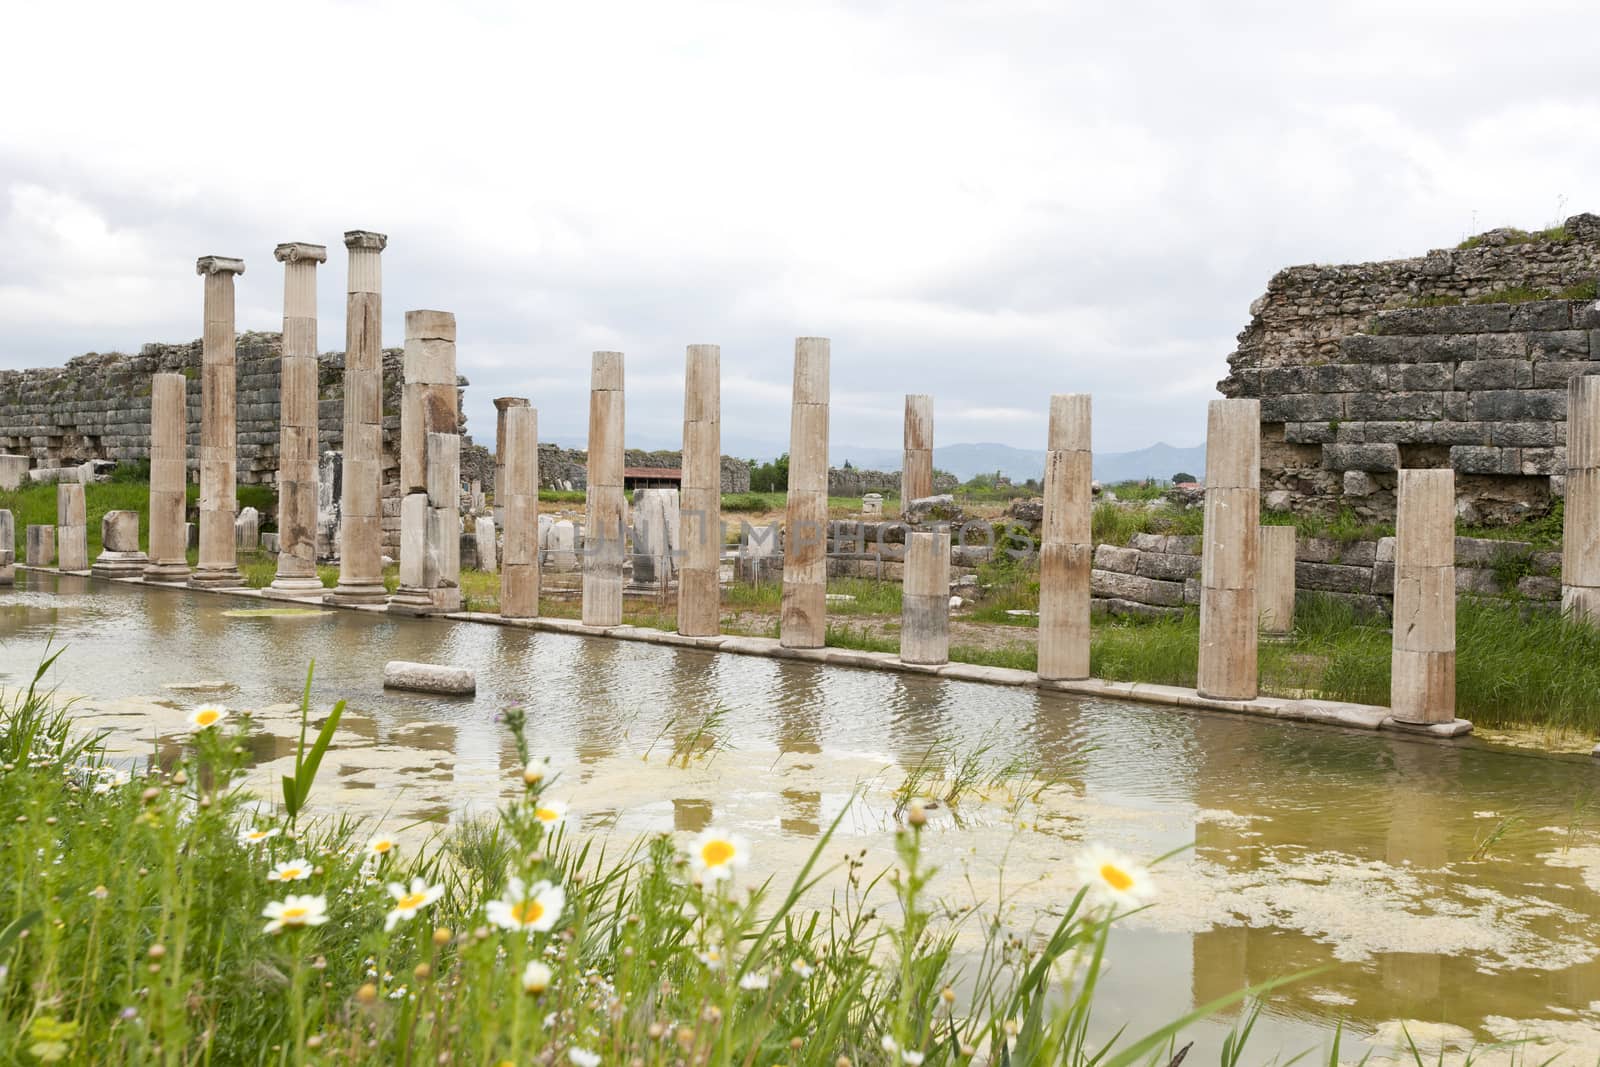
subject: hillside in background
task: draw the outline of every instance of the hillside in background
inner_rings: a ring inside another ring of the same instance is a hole
[[[935,448],[934,459],[936,468],[952,473],[964,481],[978,475],[999,472],[1018,482],[1042,477],[1045,454],[1043,450],[1032,451],[999,444],[954,444]],[[1093,466],[1093,477],[1105,483],[1149,477],[1166,479],[1181,471],[1203,476],[1205,446],[1179,447],[1158,443],[1139,450],[1095,454]],[[898,450],[839,446],[831,449],[830,463],[841,467],[847,460],[854,466],[867,469],[898,470],[903,460]]]

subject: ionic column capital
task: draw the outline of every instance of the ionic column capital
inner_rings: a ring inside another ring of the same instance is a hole
[[[499,397],[493,399],[493,403],[498,412],[504,412],[513,407],[527,407],[531,404],[528,398],[518,397]]]
[[[327,258],[326,246],[301,242],[288,242],[277,245],[274,251],[275,259],[280,262],[291,263],[308,261],[318,263],[326,262]]]
[[[196,264],[197,275],[224,274],[242,274],[245,270],[245,265],[242,259],[212,255],[199,257]]]

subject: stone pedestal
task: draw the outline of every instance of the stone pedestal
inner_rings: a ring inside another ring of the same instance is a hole
[[[930,395],[910,394],[905,397],[903,441],[904,447],[901,488],[901,498],[904,503],[933,496],[933,399]]]
[[[622,569],[626,523],[626,503],[624,493],[624,426],[623,353],[617,352],[594,352],[592,368],[588,446],[587,517],[584,542],[582,592],[582,621],[585,625],[603,627],[620,625],[622,618]]]
[[[84,572],[90,570],[87,543],[86,506],[83,484],[62,482],[57,484],[57,517],[56,532],[59,569],[65,572]]]
[[[375,605],[384,603],[387,596],[382,573],[382,528],[381,505],[382,450],[381,258],[387,236],[367,231],[349,231],[343,236],[349,255],[347,291],[346,358],[344,374],[344,427],[340,479],[339,537],[340,573],[336,588],[324,598],[330,603],[346,605]]]
[[[1582,374],[1569,380],[1567,414],[1567,470],[1563,530],[1562,585],[1562,607],[1572,618],[1600,627],[1600,378]]]
[[[686,354],[682,495],[678,539],[682,554],[679,581],[677,632],[691,636],[712,636],[720,632],[720,570],[721,546],[720,347],[716,345],[690,345]]]
[[[1090,673],[1090,589],[1092,488],[1091,403],[1090,394],[1058,394],[1051,397],[1047,439],[1040,555],[1040,609],[1038,635],[1038,675],[1043,680],[1086,679]]]
[[[181,373],[158,373],[152,376],[151,411],[149,550],[150,562],[143,574],[148,582],[186,583],[191,573],[187,562],[186,483],[187,381]]]
[[[495,498],[502,517],[504,547],[501,574],[500,614],[508,618],[533,618],[539,615],[540,569],[540,526],[538,514],[538,455],[537,412],[525,403],[501,407],[500,421],[504,429],[498,436]]]
[[[29,567],[48,567],[54,562],[56,555],[56,531],[54,525],[29,525],[26,529],[25,562]]]
[[[141,577],[150,560],[139,544],[139,515],[136,511],[114,510],[106,513],[102,519],[102,551],[91,568],[91,573],[97,577],[114,578]]]
[[[671,585],[676,574],[677,558],[681,552],[680,531],[682,520],[678,490],[663,488],[649,488],[635,490],[631,511],[633,519],[632,534],[633,542],[630,560],[632,567],[632,582],[636,587],[663,588]]]
[[[1391,698],[1392,714],[1398,722],[1417,724],[1450,723],[1455,717],[1455,607],[1454,524],[1455,512],[1454,473],[1451,469],[1400,470],[1398,480]]]
[[[1258,632],[1257,579],[1259,553],[1260,401],[1255,399],[1211,400],[1208,412],[1204,530],[1203,534],[1198,675],[1197,688],[1202,696],[1221,699],[1254,699],[1258,694],[1257,636]]]
[[[1259,575],[1258,590],[1259,626],[1261,633],[1277,636],[1287,635],[1293,631],[1296,590],[1295,558],[1296,548],[1296,529],[1291,526],[1259,526]]]
[[[862,499],[862,517],[881,517],[883,513],[883,496],[878,493],[865,493]]]
[[[456,329],[454,315],[445,311],[419,310],[406,312],[406,337],[401,419],[401,519],[400,588],[389,600],[389,610],[409,614],[427,614],[460,610],[459,577],[462,527],[460,517],[460,447],[455,353]]]
[[[294,242],[277,245],[274,256],[285,265],[285,279],[280,387],[280,426],[278,488],[278,555],[275,579],[263,594],[282,598],[321,597],[324,589],[316,570],[319,493],[319,393],[317,347],[317,265],[327,260],[325,246]]]
[[[235,536],[237,439],[236,420],[235,275],[244,273],[243,260],[208,255],[197,260],[197,271],[205,280],[201,389],[199,556],[197,567],[188,580],[191,586],[211,588],[243,586],[243,580],[236,563]]]
[[[936,665],[948,663],[949,633],[949,581],[950,533],[946,529],[935,531],[913,531],[907,535],[902,602],[903,606],[900,659],[910,664]]]
[[[237,550],[256,551],[260,546],[260,518],[258,510],[252,506],[241,509],[235,520],[235,541]]]
[[[794,648],[821,648],[826,642],[826,551],[828,516],[828,451],[830,343],[826,338],[803,337],[796,340],[792,399],[789,482],[787,500],[780,628],[780,644]]]
[[[14,491],[29,481],[30,458],[24,455],[0,454],[0,490]]]
[[[498,557],[496,541],[496,530],[493,518],[486,515],[479,515],[473,521],[476,561],[478,570],[487,573],[498,573]]]
[[[553,521],[549,529],[548,542],[544,547],[545,562],[552,572],[569,573],[578,569],[578,537],[576,524],[567,518]]]

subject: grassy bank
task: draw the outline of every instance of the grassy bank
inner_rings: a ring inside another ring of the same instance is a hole
[[[832,866],[828,831],[793,879],[758,884],[744,873],[750,844],[715,825],[693,838],[664,832],[626,845],[584,836],[543,791],[558,774],[527,746],[518,709],[505,712],[519,751],[520,798],[492,817],[414,844],[397,844],[388,828],[315,813],[318,748],[336,731],[341,707],[319,714],[281,802],[259,802],[239,786],[249,725],[225,714],[207,726],[196,708],[191,735],[130,775],[73,734],[69,720],[31,689],[0,709],[0,819],[9,829],[0,879],[0,1058],[19,1063],[420,1063],[909,1065],[987,1062],[1126,1065],[1171,1060],[1179,1032],[1203,1015],[1265,989],[1242,990],[1140,1037],[1118,1031],[1107,1048],[1087,1038],[1092,1013],[1115,1012],[1098,987],[1107,932],[1118,913],[1150,902],[1148,876],[1137,864],[1099,849],[1081,857],[1083,889],[1034,930],[1012,931],[984,906],[950,913],[927,897],[939,836],[917,803],[906,806],[892,871],[862,871],[859,858]],[[801,896],[836,871],[844,887],[824,912],[802,907]],[[984,947],[959,965],[953,946],[962,927]]]

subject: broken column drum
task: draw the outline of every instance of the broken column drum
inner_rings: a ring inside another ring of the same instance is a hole
[[[237,436],[236,425],[235,275],[244,273],[243,260],[208,255],[197,260],[197,273],[204,278],[204,325],[201,374],[201,399],[199,535],[199,560],[188,584],[198,587],[237,587],[245,584],[237,566],[235,541]]]
[[[139,512],[130,510],[115,510],[106,512],[102,519],[102,550],[90,570],[94,576],[107,578],[122,578],[141,577],[149,560],[139,543]]]
[[[790,462],[784,537],[783,583],[780,619],[780,644],[794,648],[820,648],[825,644],[826,604],[830,342],[827,338],[801,337],[795,343],[790,445]]]
[[[503,411],[504,432],[499,453],[501,463],[495,488],[497,505],[501,511],[503,531],[503,558],[501,562],[501,614],[508,618],[533,618],[539,615],[540,568],[539,559],[537,411],[524,403],[509,405]]]
[[[1253,399],[1224,399],[1209,402],[1197,689],[1202,696],[1223,699],[1254,699],[1258,694],[1257,636],[1258,632],[1257,579],[1259,552],[1260,401]]]
[[[318,439],[319,393],[317,349],[317,266],[328,258],[325,246],[293,241],[276,246],[275,258],[284,264],[285,277],[280,388],[280,423],[277,515],[278,551],[276,575],[267,595],[320,597],[324,588],[316,571],[319,445]]]
[[[1455,513],[1454,472],[1450,469],[1400,470],[1398,477],[1391,697],[1392,716],[1400,722],[1422,724],[1447,723],[1455,719]]]
[[[905,557],[900,658],[905,664],[940,665],[948,662],[949,634],[949,583],[950,533],[947,528],[934,531],[913,531],[908,534]]]
[[[187,466],[186,462],[187,380],[181,373],[158,373],[152,376],[151,411],[149,549],[150,563],[143,569],[146,581],[185,583],[191,573],[187,562],[186,507]]]
[[[83,484],[75,482],[71,483],[62,482],[57,484],[57,536],[58,568],[62,571],[82,572],[90,569],[87,542],[86,504]]]
[[[685,395],[679,545],[682,554],[679,581],[677,632],[690,636],[713,636],[720,632],[721,494],[720,429],[720,346],[707,344],[688,345],[686,356]]]
[[[623,559],[626,522],[626,503],[624,493],[624,368],[622,352],[594,352],[592,365],[588,446],[587,520],[584,532],[582,594],[582,622],[587,626],[614,627],[622,622]]]
[[[1090,667],[1090,596],[1092,492],[1091,397],[1087,394],[1057,394],[1050,398],[1040,551],[1040,598],[1038,638],[1038,673],[1042,680],[1067,680],[1088,678]]]
[[[331,603],[350,605],[376,605],[384,603],[387,595],[382,576],[382,531],[381,502],[382,450],[381,268],[380,256],[388,241],[385,235],[364,231],[348,231],[344,236],[348,254],[346,344],[344,387],[343,451],[340,479],[341,496],[339,524],[340,574],[336,588],[325,597]]]

